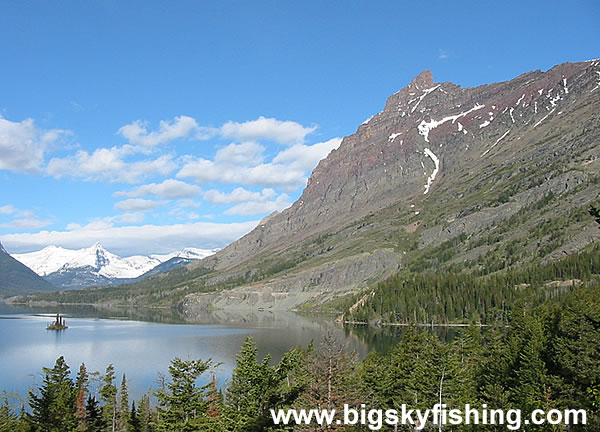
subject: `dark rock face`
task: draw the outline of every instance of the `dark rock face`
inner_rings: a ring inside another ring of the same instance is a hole
[[[359,127],[356,133],[344,139],[340,147],[319,163],[299,200],[280,214],[272,215],[249,234],[218,253],[196,264],[222,270],[237,265],[258,253],[270,250],[275,253],[313,234],[333,229],[398,202],[408,205],[425,197],[441,185],[459,181],[462,174],[480,172],[485,176],[486,166],[509,153],[525,159],[540,158],[540,164],[551,162],[554,152],[563,153],[569,149],[526,148],[528,140],[542,138],[556,132],[559,118],[585,99],[598,103],[600,62],[591,62],[560,65],[544,73],[539,71],[524,74],[510,81],[466,89],[450,83],[435,84],[430,70],[422,72],[405,88],[388,98],[384,110]]]

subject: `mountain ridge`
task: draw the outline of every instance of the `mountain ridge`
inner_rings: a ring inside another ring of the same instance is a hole
[[[561,64],[549,70],[524,73],[513,80],[466,89],[449,82],[435,84],[431,72],[425,70],[401,90],[387,98],[383,110],[364,123],[316,166],[300,198],[284,211],[268,216],[251,232],[214,255],[195,262],[172,274],[151,277],[147,284],[130,286],[136,295],[133,301],[173,304],[192,316],[201,308],[279,308],[314,307],[356,293],[399,271],[429,271],[454,266],[470,271],[500,271],[507,266],[553,259],[580,249],[600,239],[600,235],[585,207],[598,200],[600,119],[600,61]],[[107,291],[106,296],[118,298],[119,293]]]
[[[92,247],[73,250],[51,245],[34,252],[11,255],[16,259],[26,265],[39,275],[61,289],[79,289],[92,286],[109,285],[131,282],[148,274],[154,274],[159,271],[151,271],[171,260],[171,265],[163,268],[176,268],[174,258],[181,258],[177,263],[182,265],[209,255],[215,251],[192,248],[187,248],[167,254],[155,254],[147,256],[137,255],[123,258],[106,250],[100,243],[96,242]]]

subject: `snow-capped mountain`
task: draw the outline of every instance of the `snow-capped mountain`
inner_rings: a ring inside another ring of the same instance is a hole
[[[174,258],[183,258],[182,264],[211,255],[216,251],[192,248],[186,248],[180,251],[162,255],[120,257],[103,248],[99,242],[90,247],[76,250],[53,246],[49,246],[37,252],[11,255],[16,259],[61,289],[77,289],[97,285],[111,285],[130,281],[144,275],[160,265]]]

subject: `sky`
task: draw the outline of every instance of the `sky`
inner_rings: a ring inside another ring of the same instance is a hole
[[[600,3],[594,0],[556,1],[448,2],[268,0],[236,1],[78,0],[44,1],[0,1],[0,236],[0,240],[9,253],[31,252],[52,244],[75,249],[99,243],[120,256],[171,252],[186,247],[220,249],[250,231],[265,216],[290,206],[300,195],[313,168],[365,120],[383,109],[387,97],[404,87],[423,70],[430,69],[436,82],[451,81],[466,88],[511,79],[525,72],[600,57]]]

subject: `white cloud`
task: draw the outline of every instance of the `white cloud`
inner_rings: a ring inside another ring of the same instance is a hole
[[[256,201],[263,202],[271,200],[277,195],[274,189],[266,188],[261,192],[252,192],[240,187],[235,189],[229,194],[218,191],[213,189],[208,191],[203,194],[203,198],[211,203],[222,204],[238,203],[248,201]]]
[[[305,172],[299,169],[294,169],[285,165],[268,163],[255,166],[240,166],[221,164],[205,159],[190,159],[177,174],[176,177],[181,178],[194,178],[195,181],[201,184],[213,182],[219,182],[231,184],[239,184],[257,186],[277,187],[292,191],[305,183],[306,179]]]
[[[215,156],[215,162],[218,163],[230,165],[255,165],[261,163],[264,159],[263,154],[265,150],[263,146],[251,141],[247,141],[240,144],[231,143],[225,147],[218,150]]]
[[[6,205],[4,206],[0,206],[0,214],[12,214],[16,212],[16,209],[11,205]]]
[[[18,253],[27,252],[41,249],[46,246],[53,245],[74,249],[88,247],[98,241],[109,250],[122,256],[128,256],[138,254],[167,253],[187,247],[194,247],[206,249],[221,248],[234,241],[251,230],[257,225],[258,221],[226,224],[203,222],[169,225],[152,225],[113,227],[106,223],[86,226],[70,225],[71,229],[64,231],[43,231],[36,233],[9,234],[2,237],[2,242],[8,250]]]
[[[253,215],[263,213],[271,213],[276,210],[280,211],[290,206],[291,202],[290,197],[284,193],[278,196],[275,190],[269,188],[265,188],[260,192],[249,191],[243,188],[236,188],[230,193],[225,193],[215,190],[209,190],[203,194],[204,199],[210,202],[218,204],[225,204],[240,203],[225,211],[225,214],[232,215]]]
[[[299,123],[291,121],[282,121],[272,118],[266,118],[261,116],[256,120],[248,121],[240,123],[231,121],[224,124],[221,128],[221,135],[225,138],[235,139],[241,141],[252,140],[265,140],[274,141],[283,144],[290,144],[303,143],[306,136],[316,130],[318,126],[304,127]]]
[[[144,218],[144,212],[140,211],[136,211],[132,212],[127,212],[117,216],[113,218],[114,221],[122,223],[133,224],[138,224],[143,222]]]
[[[138,198],[133,198],[117,202],[114,206],[115,210],[126,211],[145,211],[155,209],[167,204],[163,201],[157,201],[149,200]]]
[[[305,171],[313,170],[321,159],[325,158],[331,151],[338,148],[342,141],[342,138],[334,138],[327,141],[314,144],[309,146],[301,144],[297,144],[279,153],[273,160],[274,163],[287,164]]]
[[[116,223],[138,224],[144,221],[144,211],[135,211],[133,212],[127,212],[119,215],[94,219],[85,225],[81,225],[77,223],[71,223],[66,226],[66,229],[70,231],[79,230],[98,230],[110,228]]]
[[[128,148],[118,147],[102,148],[96,150],[91,154],[86,151],[79,151],[73,156],[62,158],[52,158],[48,164],[47,173],[57,178],[65,176],[79,177],[88,180],[107,180],[111,182],[137,183],[146,177],[154,175],[167,175],[174,171],[177,167],[171,155],[163,155],[157,158],[132,162],[123,161],[123,156],[128,153]]]
[[[225,214],[234,215],[252,215],[264,213],[271,213],[275,211],[280,211],[288,207],[292,204],[290,198],[287,194],[280,194],[276,200],[270,201],[259,200],[257,201],[251,201],[240,203],[225,211]]]
[[[176,139],[188,137],[194,133],[200,133],[201,131],[199,126],[194,118],[186,116],[177,116],[171,122],[160,120],[158,131],[149,132],[147,128],[147,123],[140,120],[135,121],[120,128],[117,133],[127,139],[131,144],[140,145],[146,147],[153,147]]]
[[[201,207],[201,203],[198,202],[191,199],[183,199],[177,201],[176,206],[182,208],[197,208]]]
[[[168,179],[159,184],[153,183],[137,187],[130,191],[124,191],[116,192],[114,195],[118,197],[129,197],[152,196],[156,196],[167,199],[178,199],[195,197],[201,193],[201,188],[195,185],[191,185],[184,182],[172,179]]]
[[[287,191],[294,191],[299,187],[305,185],[308,173],[314,169],[320,159],[324,158],[333,149],[337,148],[341,142],[341,138],[335,138],[328,141],[311,145],[297,144],[280,152],[270,163],[258,162],[263,160],[262,146],[249,142],[242,144],[233,144],[219,150],[216,155],[214,161],[206,159],[188,157],[184,165],[175,177],[181,178],[193,178],[197,183],[204,184],[213,182],[281,188]]]
[[[62,136],[69,135],[70,131],[55,129],[47,131],[42,131],[35,126],[34,120],[29,118],[19,122],[14,122],[7,120],[0,115],[0,170],[7,170],[15,172],[39,172],[44,162],[44,155],[48,147],[57,142]]]
[[[23,217],[25,218],[16,219],[7,223],[0,224],[0,228],[23,229],[39,229],[47,226],[51,224],[51,221],[47,220],[43,220],[33,217]]]

